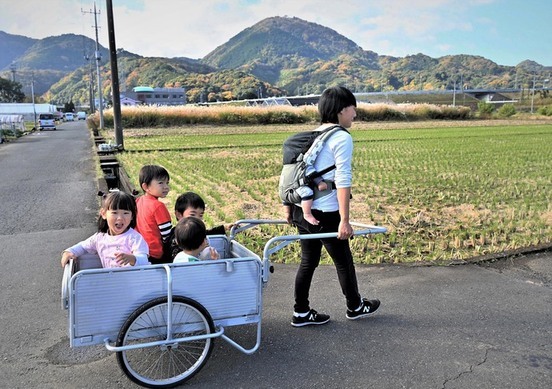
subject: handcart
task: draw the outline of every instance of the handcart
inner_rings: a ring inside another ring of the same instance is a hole
[[[234,224],[229,236],[221,235],[209,236],[210,245],[219,251],[220,259],[198,262],[104,269],[97,256],[85,255],[67,264],[64,270],[61,293],[62,308],[68,310],[68,329],[71,348],[103,344],[107,349],[115,352],[119,366],[130,379],[140,385],[153,388],[166,388],[176,386],[191,378],[204,366],[210,355],[215,338],[221,338],[245,354],[252,354],[259,348],[261,337],[262,291],[272,269],[270,262],[271,255],[293,242],[302,239],[315,239],[336,237],[337,233],[327,233],[307,235],[289,235],[273,237],[265,244],[262,259],[234,239],[237,233],[262,224],[287,224],[281,220],[240,220]],[[251,325],[256,326],[256,340],[253,347],[247,349],[225,334],[225,327]],[[385,233],[386,228],[352,223],[357,229],[355,235]]]

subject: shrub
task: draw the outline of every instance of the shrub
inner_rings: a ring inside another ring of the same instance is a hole
[[[505,117],[503,118],[514,116],[512,115],[516,114],[516,110],[513,104],[505,104],[497,110],[498,116],[501,117]]]
[[[477,104],[478,108],[478,112],[480,116],[484,117],[488,117],[492,114],[494,110],[494,106],[488,102],[482,101]]]
[[[153,128],[176,127],[193,124],[241,125],[274,124],[298,124],[318,122],[319,118],[317,107],[312,105],[299,107],[287,106],[249,106],[224,104],[226,105],[200,106],[182,106],[162,107],[150,106],[122,107],[122,124],[124,128]],[[359,103],[357,110],[357,121],[410,121],[434,119],[443,120],[464,120],[471,118],[471,110],[467,107],[461,106],[457,107],[426,104],[410,104],[400,105]],[[90,129],[97,131],[99,124],[99,113],[89,116],[88,123]],[[113,111],[109,109],[104,112],[104,123],[106,127],[113,127]]]
[[[371,104],[373,105],[362,104],[357,107],[357,120],[364,121],[402,121],[406,120],[406,115],[402,112],[398,110],[394,107],[387,104]]]
[[[538,114],[546,116],[552,116],[552,106],[542,106],[544,107],[540,107],[537,111]]]

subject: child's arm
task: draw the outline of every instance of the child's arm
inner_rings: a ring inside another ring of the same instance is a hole
[[[121,241],[120,249],[118,248],[119,251],[115,253],[115,261],[121,266],[129,265],[132,266],[141,266],[150,264],[148,260],[149,249],[145,239],[137,232],[132,230],[127,233],[132,234],[130,239]]]
[[[221,226],[217,226],[210,229],[207,229],[206,234],[207,235],[222,235],[226,234],[226,229],[224,225],[219,225]]]
[[[71,259],[76,260],[80,256],[86,253],[96,254],[96,243],[97,233],[87,239],[72,246],[68,248],[62,252],[61,263],[62,269]]]
[[[136,233],[137,236],[134,237],[133,243],[131,249],[131,254],[121,253],[122,255],[121,259],[128,262],[118,262],[122,264],[128,263],[132,266],[140,266],[149,265],[150,263],[148,259],[149,249],[147,243],[140,234]],[[119,259],[116,257],[117,261]]]
[[[122,266],[129,264],[132,266],[136,265],[137,260],[135,255],[129,254],[118,252],[120,253],[115,253],[115,259],[118,264]]]

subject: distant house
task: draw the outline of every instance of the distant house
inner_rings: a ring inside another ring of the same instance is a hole
[[[140,86],[135,88],[131,91],[127,91],[120,99],[127,98],[136,101],[140,104],[151,105],[182,105],[186,104],[186,92],[185,88],[156,88]]]
[[[517,101],[515,100],[514,100],[500,93],[494,92],[482,92],[478,93],[473,93],[474,97],[481,101],[483,101],[492,104],[503,105],[509,103],[513,103]]]
[[[120,102],[121,106],[135,106],[141,104],[141,102],[137,100],[135,100],[126,96],[122,96],[120,99]]]

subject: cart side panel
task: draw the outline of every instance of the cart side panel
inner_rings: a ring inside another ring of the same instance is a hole
[[[120,269],[102,269],[86,270],[76,273],[70,280],[70,312],[69,323],[70,342],[72,347],[100,344],[107,338],[114,341],[125,320],[141,305],[155,298],[167,295],[168,286],[166,269],[162,266],[158,265],[138,268]],[[180,295],[191,298],[204,305],[217,325],[239,325],[260,321],[261,303],[261,263],[257,255],[249,258],[240,258],[169,265],[173,279],[173,296]],[[242,254],[251,253],[240,245],[238,249]],[[232,251],[233,243],[227,248]]]
[[[86,270],[76,273],[71,280],[70,305],[70,342],[72,347],[99,344],[103,343],[105,338],[115,340],[119,331],[128,317],[141,305],[156,297],[166,296],[167,290],[167,279],[165,270],[161,267],[146,267],[142,268],[118,270],[108,269]]]
[[[261,305],[261,265],[259,260],[254,258],[233,259],[195,263],[194,266],[178,267],[174,268],[173,294],[186,296],[197,301],[206,308],[216,325],[230,326],[256,322],[260,321]]]

